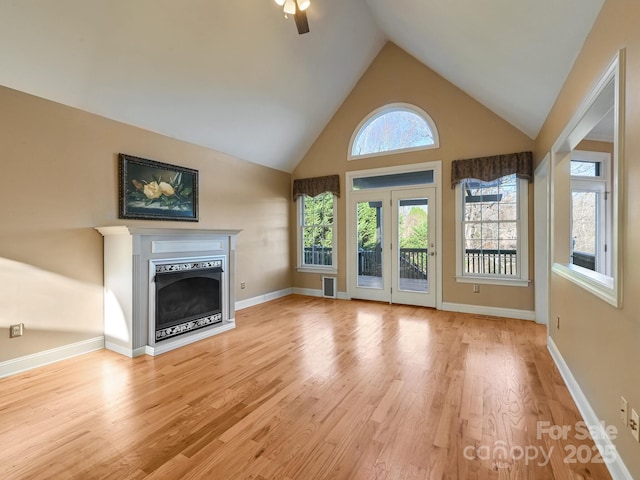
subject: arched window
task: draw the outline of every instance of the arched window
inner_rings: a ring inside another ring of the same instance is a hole
[[[355,131],[350,144],[349,159],[373,156],[396,152],[434,148],[439,148],[439,143],[437,129],[431,117],[423,110],[413,105],[401,103],[387,105],[374,111],[363,120]]]

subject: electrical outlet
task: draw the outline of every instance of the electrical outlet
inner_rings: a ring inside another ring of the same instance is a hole
[[[479,293],[480,291],[480,286],[476,284],[474,284],[473,287],[473,293]]]
[[[640,442],[640,417],[637,412],[633,408],[631,411],[631,418],[629,422],[629,425],[632,431],[632,434],[636,440],[636,441]]]
[[[240,288],[243,289],[247,288],[246,287],[246,282],[242,281],[240,284]]]
[[[629,422],[628,421],[628,402],[622,395],[620,398],[620,418],[623,423],[623,425],[627,426]]]
[[[19,324],[15,324],[10,326],[10,338],[18,337],[23,335],[24,331],[24,325],[25,324],[21,323]]]

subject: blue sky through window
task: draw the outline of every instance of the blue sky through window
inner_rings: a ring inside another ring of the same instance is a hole
[[[366,123],[357,134],[351,152],[352,156],[358,156],[411,148],[428,146],[434,144],[433,134],[425,119],[416,113],[406,110],[393,110],[384,112]]]

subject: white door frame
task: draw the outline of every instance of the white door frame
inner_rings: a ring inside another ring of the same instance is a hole
[[[353,229],[355,228],[354,213],[350,211],[351,197],[353,178],[411,172],[426,170],[433,170],[433,183],[429,184],[411,186],[411,188],[430,187],[435,188],[436,206],[436,237],[435,241],[436,261],[436,308],[441,311],[443,302],[442,297],[442,256],[440,255],[442,243],[442,187],[441,183],[442,177],[442,161],[437,161],[414,164],[353,171],[346,172],[345,176],[346,184],[346,240],[347,248],[346,263],[347,297],[351,299],[350,279],[355,267],[352,261],[355,254],[354,247],[349,240],[354,233]]]
[[[549,295],[550,273],[550,196],[551,190],[550,179],[550,155],[547,154],[534,172],[534,213],[535,275],[534,287],[535,303],[535,318],[537,323],[549,325]]]
[[[383,188],[351,192],[347,205],[348,214],[346,219],[354,228],[347,231],[347,264],[352,267],[357,263],[358,254],[354,241],[357,237],[357,215],[354,208],[357,203],[362,202],[380,201],[381,205],[379,212],[382,221],[380,227],[382,255],[381,275],[382,284],[380,288],[363,286],[358,288],[359,278],[354,267],[350,271],[353,276],[347,276],[347,292],[350,297],[385,302],[389,301],[389,293],[392,283],[392,279],[390,273],[392,264],[391,257],[391,252],[388,246],[392,239],[391,229],[392,225],[390,200],[392,192]]]
[[[413,291],[401,288],[401,280],[399,255],[400,251],[399,218],[399,211],[401,199],[416,199],[425,200],[428,214],[428,244],[424,246],[428,248],[427,265],[427,278],[433,277],[437,279],[437,271],[436,260],[437,256],[436,241],[439,225],[435,212],[437,212],[436,190],[434,187],[420,186],[416,188],[409,188],[393,189],[390,193],[391,227],[391,241],[393,245],[391,261],[391,302],[410,305],[427,306],[435,308],[438,289],[438,285],[433,286],[430,281],[427,292]],[[435,271],[436,275],[431,274]]]

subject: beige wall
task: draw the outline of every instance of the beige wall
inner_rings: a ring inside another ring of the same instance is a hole
[[[619,399],[623,394],[635,410],[640,412],[640,297],[640,175],[640,137],[636,134],[640,129],[640,100],[637,87],[640,83],[640,3],[633,0],[607,0],[536,142],[536,158],[540,161],[549,150],[584,98],[620,48],[626,48],[626,131],[623,181],[624,197],[621,214],[624,267],[623,278],[623,308],[614,308],[566,279],[552,275],[550,287],[551,291],[550,334],[598,416],[608,424],[618,427],[619,434],[614,443],[634,478],[640,478],[640,444],[634,440],[629,431],[618,419]],[[552,240],[557,248],[565,240],[558,238]],[[556,317],[561,317],[561,328],[556,328]]]
[[[506,287],[483,285],[479,294],[472,294],[472,285],[456,283],[455,278],[455,243],[454,191],[450,187],[450,167],[453,160],[472,157],[533,150],[532,140],[392,43],[388,43],[359,81],[293,173],[293,178],[299,178],[340,173],[342,194],[338,204],[338,256],[339,262],[338,291],[346,291],[346,241],[345,172],[379,167],[441,160],[443,172],[443,217],[440,224],[443,229],[443,301],[450,302],[529,310],[533,310],[533,287]],[[358,160],[346,161],[350,139],[358,124],[370,113],[379,107],[396,102],[404,102],[416,105],[428,112],[438,127],[441,148]],[[320,289],[320,275],[294,272],[293,287]],[[292,264],[296,263],[296,232],[292,229]],[[296,210],[293,206],[291,216],[294,226]]]
[[[609,142],[588,140],[582,140],[577,146],[576,144],[575,150],[587,151],[598,152],[602,152],[606,153],[613,154],[614,147],[613,143]]]
[[[180,228],[242,229],[237,246],[236,300],[291,287],[289,240],[290,175],[229,157],[222,154],[5,88],[0,88],[0,134],[2,183],[0,189],[2,220],[0,228],[0,362],[100,335],[103,327],[102,301],[102,236],[92,227],[123,223]],[[200,172],[200,219],[199,223],[127,221],[118,220],[117,156],[120,152],[194,168]],[[23,337],[9,339],[8,326],[20,322],[25,323],[26,331]],[[246,281],[246,290],[240,290],[240,281]]]

